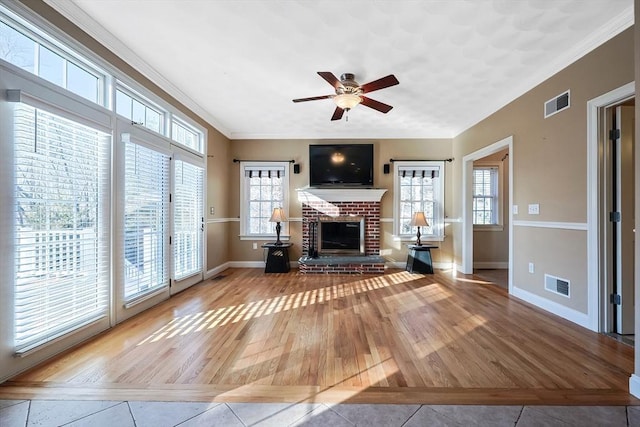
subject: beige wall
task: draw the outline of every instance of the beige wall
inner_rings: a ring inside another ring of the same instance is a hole
[[[229,162],[229,140],[223,135],[216,131],[208,134],[207,181],[206,211],[207,215],[206,242],[207,242],[206,267],[207,271],[220,267],[230,260],[229,255],[229,225],[226,220],[230,215],[228,199],[229,195],[228,189],[230,181],[234,178],[231,174]],[[211,214],[210,208],[214,208],[215,214]]]
[[[587,152],[586,135],[587,127],[586,102],[634,80],[633,45],[632,27],[601,46],[479,123],[453,139],[453,155],[458,159],[513,134],[513,204],[519,205],[519,214],[514,216],[514,221],[540,221],[578,223],[587,224]],[[553,301],[556,296],[544,290],[540,274],[547,272],[571,280],[572,296],[570,300],[555,301],[586,314],[587,283],[586,231],[546,230],[514,226],[514,286]],[[567,90],[571,89],[571,107],[547,119],[543,118],[543,103]],[[459,193],[462,185],[461,162],[454,162],[454,194]],[[457,264],[461,262],[461,234],[454,233],[454,253]],[[527,204],[540,203],[540,215],[527,215]],[[454,199],[453,214],[461,218],[461,197]],[[534,262],[535,274],[528,273],[528,262]],[[567,233],[571,234],[570,242],[575,246],[567,247]],[[546,237],[543,245],[537,238],[541,235]],[[575,237],[575,233],[584,234],[584,238]],[[560,260],[559,266],[552,260]]]
[[[509,240],[509,211],[510,207],[509,198],[509,173],[508,148],[474,162],[474,166],[489,165],[501,167],[500,202],[502,209],[502,219],[500,228],[491,226],[487,227],[478,226],[474,226],[473,239],[473,256],[474,268],[505,268],[509,260],[508,246]]]
[[[240,210],[239,187],[239,164],[231,162],[233,158],[252,160],[294,160],[301,165],[301,173],[290,175],[290,192],[289,215],[292,220],[288,224],[291,235],[290,242],[294,244],[290,256],[292,260],[299,258],[302,252],[301,220],[302,208],[295,190],[309,185],[308,176],[309,171],[308,148],[310,144],[347,143],[374,143],[374,187],[388,189],[382,199],[381,214],[381,252],[389,261],[406,262],[406,243],[397,242],[392,239],[393,227],[393,174],[383,174],[383,164],[389,163],[389,159],[412,160],[430,159],[439,160],[451,157],[451,139],[404,139],[402,140],[356,140],[235,140],[231,142],[230,156],[229,161],[231,178],[229,196],[230,218],[238,218]],[[259,247],[262,242],[258,241],[258,249],[252,249],[253,241],[240,241],[239,236],[239,221],[232,221],[230,225],[229,238],[229,247],[230,259],[234,261],[263,261],[263,252]],[[452,239],[449,235],[444,242],[437,242],[440,248],[434,251],[434,261],[451,263],[453,251]],[[450,175],[451,164],[446,162],[445,177],[445,217],[451,209],[451,201],[446,189],[451,187],[452,179]]]

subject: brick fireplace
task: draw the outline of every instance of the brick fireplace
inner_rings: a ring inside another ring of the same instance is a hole
[[[380,215],[381,199],[386,190],[382,189],[322,188],[308,188],[298,190],[298,197],[302,204],[302,232],[303,256],[299,262],[300,271],[304,273],[384,273],[384,259],[380,257]],[[311,224],[325,217],[333,217],[343,219],[347,217],[364,218],[364,256],[321,256],[310,260],[309,255],[311,231]]]

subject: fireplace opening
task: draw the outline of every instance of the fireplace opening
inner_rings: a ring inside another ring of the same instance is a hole
[[[365,217],[355,216],[345,216],[343,217],[320,217],[318,221],[318,255],[365,255],[364,226]]]

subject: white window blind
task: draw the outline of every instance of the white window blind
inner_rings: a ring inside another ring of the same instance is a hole
[[[167,250],[169,222],[169,184],[170,156],[130,141],[125,141],[125,167],[124,270],[124,300],[129,302],[168,285],[169,276],[168,271]]]
[[[498,175],[498,167],[474,167],[473,172],[473,224],[478,225],[496,225],[499,223],[498,218]]]
[[[103,214],[108,197],[110,136],[96,129],[21,103],[16,103],[14,116],[15,178],[15,216],[14,220],[15,240],[15,353],[26,352],[107,315],[109,284],[109,252],[108,221]]]
[[[203,179],[204,173],[203,168],[181,160],[175,160],[174,207],[174,229],[172,246],[174,255],[174,279],[179,280],[202,271],[203,231],[204,224],[203,211]]]

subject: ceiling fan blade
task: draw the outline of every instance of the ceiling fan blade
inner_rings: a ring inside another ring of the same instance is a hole
[[[333,73],[329,72],[318,72],[318,74],[336,89],[343,87],[342,83],[340,81]]]
[[[336,95],[326,95],[322,96],[319,96],[306,98],[294,99],[293,101],[294,103],[301,102],[311,101],[325,99],[329,99],[334,97]]]
[[[383,103],[364,96],[361,96],[362,101],[360,103],[370,108],[374,109],[383,113],[386,113],[390,111],[393,107],[389,105]]]
[[[336,108],[333,115],[331,119],[331,121],[339,120],[342,118],[344,111],[345,110],[339,107],[336,107]]]
[[[389,75],[379,79],[365,84],[361,86],[362,92],[366,93],[378,90],[399,84],[399,82],[394,75]]]

